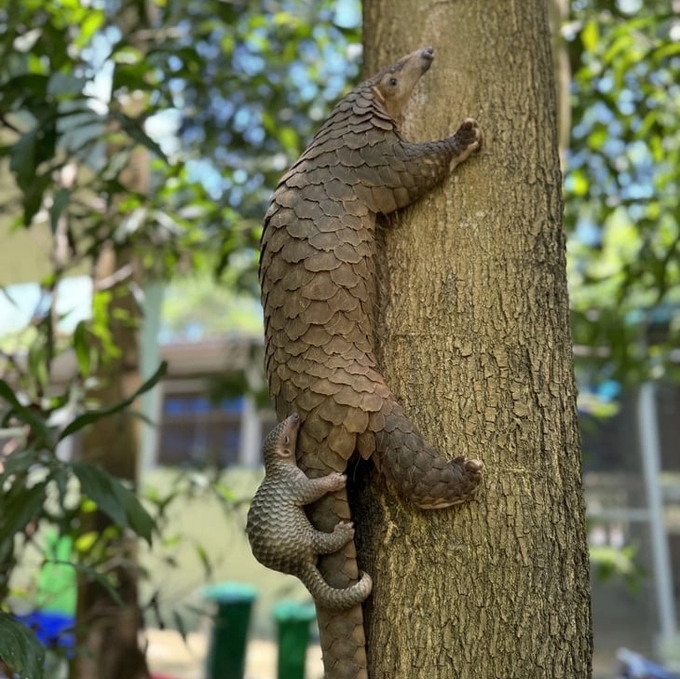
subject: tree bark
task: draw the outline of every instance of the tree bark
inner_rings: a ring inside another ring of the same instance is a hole
[[[592,675],[588,564],[568,308],[554,81],[546,4],[540,1],[509,2],[433,3],[427,10],[412,0],[367,0],[363,7],[366,74],[412,50],[431,43],[437,52],[433,68],[422,80],[407,113],[406,136],[415,141],[445,137],[467,116],[476,117],[485,136],[483,151],[466,162],[444,185],[389,223],[380,257],[381,305],[377,342],[387,381],[421,431],[448,456],[480,457],[486,464],[484,485],[473,503],[446,510],[424,512],[401,500],[377,473],[357,474],[352,496],[358,532],[360,566],[374,577],[374,591],[366,610],[370,679],[484,679],[585,678]]]
[[[77,627],[83,652],[75,656],[71,676],[75,679],[149,679],[144,650],[140,646],[139,633],[142,628],[142,615],[138,602],[138,576],[136,539],[125,533],[118,535],[109,517],[98,511],[90,517],[84,517],[83,533],[92,530],[100,534],[106,531],[111,534],[105,540],[112,567],[106,574],[111,577],[120,601],[116,600],[102,584],[85,576],[79,578]],[[102,365],[97,375],[102,385],[90,395],[103,406],[119,403],[140,387],[138,330],[140,310],[132,290],[135,278],[112,287],[108,310],[111,341],[120,352]],[[128,409],[92,424],[84,433],[81,458],[136,486],[139,452],[139,420]],[[111,243],[104,246],[95,267],[94,284],[102,284],[127,266],[138,269],[128,248],[117,249]]]
[[[126,531],[117,535],[110,518],[98,510],[82,532],[93,529],[101,534],[108,530],[111,534],[106,543],[112,566],[109,575],[119,598],[118,602],[103,585],[84,576],[79,577],[77,627],[83,652],[75,657],[71,672],[73,679],[148,679],[150,675],[140,634],[143,627],[143,616],[138,599],[138,582],[139,576],[137,539]],[[109,290],[110,296],[107,307],[109,340],[118,353],[100,362],[97,377],[101,385],[89,395],[102,406],[112,406],[129,397],[141,386],[139,332],[142,314],[134,289],[142,289],[143,267],[132,243],[122,244],[109,240],[102,245],[93,264],[93,287]],[[101,419],[84,431],[81,457],[86,461],[99,466],[110,474],[137,486],[140,454],[140,422],[133,412],[134,406],[110,417]],[[121,184],[132,192],[148,193],[150,184],[150,163],[148,150],[140,146],[132,150],[128,164],[118,177]],[[132,30],[140,24],[144,3],[126,8],[117,19],[122,32],[133,36]],[[125,101],[126,112],[131,116],[140,115],[146,95],[138,92]],[[115,201],[110,208],[112,223],[118,218]],[[112,154],[119,150],[111,143],[107,151]],[[122,280],[115,282],[122,273]]]

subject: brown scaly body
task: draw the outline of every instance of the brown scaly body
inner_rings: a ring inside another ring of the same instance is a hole
[[[269,568],[299,577],[319,604],[327,608],[340,610],[350,608],[363,602],[371,592],[372,582],[366,573],[352,586],[342,589],[331,588],[323,579],[316,566],[317,555],[335,553],[354,537],[354,529],[350,522],[339,522],[331,533],[317,531],[313,528],[302,507],[317,500],[327,493],[345,488],[346,476],[336,472],[311,480],[298,468],[295,459],[296,442],[300,421],[298,414],[293,414],[272,430],[265,440],[263,451],[265,478],[257,490],[248,513],[246,529],[253,553],[258,561]]]
[[[375,222],[377,213],[389,213],[411,203],[443,179],[453,167],[479,148],[481,138],[476,122],[468,118],[452,137],[433,142],[409,143],[400,135],[399,122],[403,107],[420,76],[427,71],[434,57],[432,48],[425,48],[407,56],[355,88],[339,102],[303,154],[279,182],[266,215],[261,247],[260,278],[265,318],[265,365],[277,413],[282,418],[297,410],[304,422],[297,441],[300,467],[313,477],[344,471],[355,452],[366,458],[372,456],[396,488],[421,508],[446,507],[469,499],[481,479],[482,462],[460,457],[447,461],[428,445],[397,404],[377,369],[373,344],[373,318],[375,302]],[[367,679],[362,609],[360,605],[340,613],[316,604],[327,679]],[[335,588],[349,587],[359,577],[353,541],[340,551],[320,559],[319,567],[326,581]],[[308,513],[315,528],[330,533],[338,522],[351,519],[345,490],[338,490],[311,506]]]

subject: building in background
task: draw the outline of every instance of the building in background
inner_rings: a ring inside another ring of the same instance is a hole
[[[141,396],[139,408],[150,424],[142,424],[141,466],[144,471],[159,465],[184,467],[229,466],[255,467],[261,465],[261,447],[264,435],[274,426],[275,416],[268,404],[258,408],[252,390],[263,389],[261,314],[256,300],[234,298],[233,294],[215,287],[213,305],[219,304],[221,295],[225,298],[221,324],[206,328],[195,320],[189,307],[184,321],[175,309],[170,324],[164,320],[164,298],[173,297],[172,285],[169,296],[160,284],[149,287],[145,294],[143,326],[140,331],[140,369],[144,380],[155,372],[162,360],[169,364],[164,379],[151,391]],[[0,295],[0,340],[29,323],[40,303],[39,285],[25,282],[7,287],[4,296]],[[88,317],[91,307],[91,279],[87,276],[63,279],[57,292],[64,333],[70,333],[79,321]],[[74,355],[63,354],[55,362],[52,378],[56,383],[67,382],[77,369]],[[78,452],[79,443],[77,435],[62,442],[60,453],[66,458]],[[234,304],[241,305],[237,314],[228,307]],[[249,388],[239,392],[239,385]]]
[[[231,376],[237,379],[241,374],[261,374],[261,339],[247,337],[234,337],[195,343],[170,344],[161,347],[161,357],[168,362],[168,373],[159,386],[159,411],[154,418],[158,422],[152,458],[152,465],[197,466],[211,465],[220,468],[232,466],[254,467],[261,464],[261,447],[264,436],[275,425],[275,417],[271,408],[257,409],[254,397],[248,394],[228,397],[215,396],[220,381]]]
[[[601,580],[594,570],[592,591],[596,654],[610,658],[621,645],[653,656],[659,649],[659,643],[678,645],[676,612],[680,607],[680,386],[669,384],[652,387],[647,386],[621,394],[619,413],[603,420],[581,413],[584,457],[584,478],[589,520],[589,538],[592,550],[609,549],[613,560],[620,549],[633,548],[640,578]],[[222,325],[207,327],[192,317],[192,305],[187,305],[186,319],[174,312],[171,324],[164,317],[163,299],[173,298],[159,286],[147,292],[141,356],[143,377],[153,374],[162,359],[168,362],[167,374],[154,390],[141,397],[141,409],[153,425],[143,424],[142,468],[144,472],[159,466],[194,467],[260,466],[262,440],[275,423],[275,415],[269,406],[258,407],[252,394],[222,389],[225,382],[264,386],[259,306],[251,300],[244,303],[245,320],[228,320]],[[13,304],[0,301],[0,338],[29,315],[38,301],[37,286],[24,284],[8,288]],[[63,282],[64,323],[73,325],[86,315],[90,307],[89,277]],[[57,366],[55,378],[66,380],[76,366],[66,360]],[[77,454],[78,440],[67,440],[63,454]]]

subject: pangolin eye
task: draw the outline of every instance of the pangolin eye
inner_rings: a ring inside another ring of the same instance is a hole
[[[396,78],[392,77],[389,82],[390,86],[392,87],[396,87],[398,82]]]

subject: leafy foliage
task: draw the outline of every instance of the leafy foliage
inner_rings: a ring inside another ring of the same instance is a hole
[[[566,172],[566,220],[570,230],[570,279],[575,343],[592,348],[589,364],[601,377],[631,382],[660,377],[674,370],[669,353],[680,337],[680,227],[677,206],[677,188],[680,183],[680,135],[677,130],[680,110],[680,26],[669,1],[631,2],[577,1],[572,4],[572,23],[566,27],[574,73],[572,88],[573,125]]]
[[[120,15],[108,15],[105,10],[74,3],[11,3],[11,8],[0,9],[0,25],[4,26],[0,44],[0,158],[7,158],[16,184],[15,198],[4,208],[6,213],[17,214],[16,227],[33,228],[44,224],[60,242],[53,276],[42,283],[52,290],[56,278],[89,262],[105,242],[134,242],[138,249],[154,248],[154,257],[145,257],[148,267],[161,274],[171,269],[192,250],[186,247],[204,239],[194,220],[200,208],[217,220],[220,210],[209,201],[200,182],[188,180],[186,167],[176,161],[169,165],[166,151],[148,131],[154,120],[172,105],[168,84],[154,90],[154,97],[146,97],[146,90],[160,79],[158,58],[145,59],[145,50],[155,54],[153,43],[159,41],[149,23],[142,23],[134,33],[122,35]],[[145,149],[153,160],[155,192],[142,192],[129,180],[130,165],[139,159],[139,148]],[[179,202],[192,204],[190,217],[177,206]],[[101,74],[113,68],[110,87]],[[122,4],[120,14],[131,9]]]
[[[621,548],[617,548],[609,546],[591,546],[590,553],[594,575],[599,581],[604,582],[618,578],[631,593],[639,593],[643,580],[647,574],[636,562],[638,548],[634,545],[629,545]]]
[[[42,676],[45,653],[44,649],[37,639],[34,633],[23,624],[14,619],[6,613],[0,610],[0,652],[0,659],[4,660],[20,677],[32,678]]]
[[[102,382],[102,367],[119,360],[124,352],[113,328],[116,323],[134,326],[137,319],[117,302],[139,283],[138,262],[147,277],[167,276],[196,267],[212,266],[224,279],[252,287],[261,211],[275,177],[299,149],[345,84],[347,74],[346,33],[357,36],[334,25],[332,3],[307,4],[290,0],[266,5],[205,0],[198,3],[125,1],[94,4],[32,0],[0,6],[0,172],[13,181],[0,213],[15,228],[42,232],[53,268],[40,282],[41,298],[29,323],[17,336],[3,338],[0,360],[0,412],[3,430],[13,438],[0,454],[0,606],[7,610],[10,577],[39,525],[47,523],[74,539],[74,568],[106,589],[118,604],[110,549],[129,531],[147,540],[163,526],[163,509],[178,493],[151,503],[157,513],[154,521],[133,489],[96,466],[79,461],[62,461],[56,453],[59,443],[104,419],[129,409],[135,397],[154,386],[165,370],[163,366],[137,393],[116,403],[91,403]],[[57,305],[64,277],[89,270],[109,250],[121,255],[119,267],[106,278],[93,277],[92,318],[78,322],[72,335],[64,331]],[[43,662],[29,633],[3,614],[0,655],[17,672],[40,677]],[[53,383],[55,364],[66,359],[75,363],[74,373],[62,387]],[[88,530],[86,517],[97,509],[113,522],[102,532]],[[196,555],[210,573],[205,550],[196,544]],[[129,558],[117,553],[118,564]]]
[[[348,2],[337,3],[326,0],[311,4],[295,0],[261,3],[250,2],[234,3],[207,0],[187,6],[182,0],[174,0],[163,6],[162,22],[168,25],[186,24],[192,28],[177,38],[179,47],[167,64],[181,80],[182,111],[181,140],[194,152],[189,165],[199,171],[213,199],[224,203],[226,222],[217,225],[220,244],[216,265],[218,274],[224,274],[233,263],[233,255],[244,250],[243,231],[251,229],[259,236],[260,223],[270,194],[283,170],[298,156],[333,103],[358,73],[358,63],[350,58],[350,46],[359,42],[358,17],[349,16],[341,21],[342,8],[351,9]],[[256,279],[252,276],[244,282],[256,293]],[[185,57],[195,45],[190,67]],[[229,235],[224,236],[225,225]]]
[[[127,408],[134,399],[154,386],[167,369],[165,363],[131,398],[113,406],[95,409],[76,417],[65,426],[59,427],[53,421],[54,410],[49,407],[43,410],[23,405],[4,380],[0,380],[0,395],[6,402],[4,424],[25,426],[25,444],[3,459],[0,468],[0,553],[0,600],[6,599],[9,588],[9,579],[18,560],[16,537],[29,539],[41,522],[56,524],[64,535],[79,530],[81,512],[89,499],[100,510],[109,516],[118,530],[129,529],[150,543],[155,523],[134,492],[119,480],[97,467],[83,462],[64,463],[58,459],[57,448],[58,442],[100,419]],[[37,654],[34,647],[37,642],[22,625],[0,611],[0,627],[7,626],[7,634],[0,633],[0,658],[22,676],[39,677],[42,672],[43,649]],[[115,592],[102,568],[89,568],[87,574]],[[71,482],[78,479],[81,499],[75,500]]]

